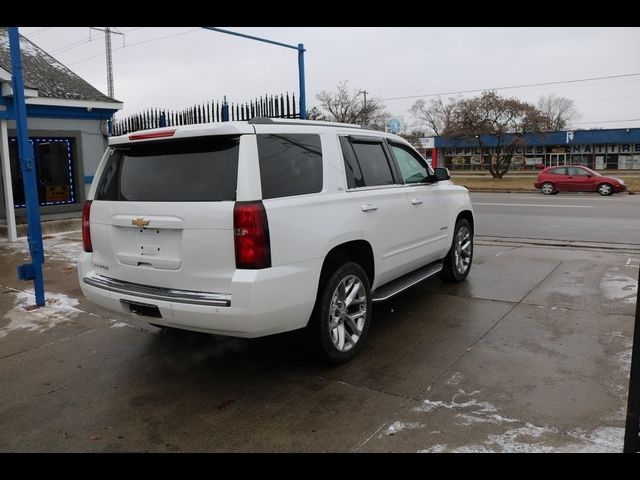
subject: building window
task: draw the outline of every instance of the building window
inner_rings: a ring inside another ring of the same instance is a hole
[[[77,203],[72,152],[72,138],[64,138],[32,137],[28,140],[33,149],[39,202],[40,206],[46,206]],[[22,172],[19,166],[17,141],[15,137],[10,137],[9,142],[12,182],[14,201],[14,207],[19,208],[26,206],[24,187]]]

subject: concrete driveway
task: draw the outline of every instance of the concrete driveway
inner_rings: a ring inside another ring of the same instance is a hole
[[[74,259],[80,248],[80,232],[53,235],[44,242],[48,257],[45,274],[48,303],[44,309],[26,310],[35,300],[27,290],[33,285],[16,281],[15,266],[27,259],[25,240],[18,244],[0,243],[0,451],[277,452],[467,452],[622,451],[629,368],[640,251],[556,247],[478,240],[470,278],[462,285],[443,285],[438,279],[424,283],[377,307],[367,347],[352,363],[338,367],[326,367],[308,358],[295,333],[254,340],[229,339],[198,334],[165,334],[152,327],[127,325],[122,319],[91,305],[83,298],[77,283]]]

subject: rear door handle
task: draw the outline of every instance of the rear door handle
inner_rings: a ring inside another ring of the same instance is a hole
[[[361,210],[364,212],[377,210],[377,208],[375,205],[369,204],[364,204],[361,206]]]
[[[424,202],[420,199],[414,198],[411,201],[412,205],[420,205]]]

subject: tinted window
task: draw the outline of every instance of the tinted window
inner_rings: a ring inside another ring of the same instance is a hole
[[[284,135],[266,134],[257,136],[262,190],[262,195],[264,199],[306,194],[320,192],[322,188],[322,153],[319,135],[305,134],[288,134]]]
[[[347,173],[348,186],[351,188],[357,187],[368,186],[387,185],[395,183],[389,162],[384,150],[382,142],[377,141],[373,142],[349,139],[342,137],[341,143],[345,161],[345,166]]]
[[[566,173],[566,168],[562,167],[563,168],[555,168],[548,171],[548,173],[556,175],[565,175]]]
[[[424,161],[406,147],[395,144],[390,144],[391,149],[399,167],[401,176],[406,184],[419,183],[423,182],[429,175],[428,168]]]
[[[365,185],[369,186],[395,184],[392,174],[382,143],[353,143],[353,148],[362,172]]]
[[[350,142],[347,137],[340,137],[340,141],[344,159],[348,188],[353,188],[364,187],[365,185],[361,170]]]
[[[166,141],[156,141],[144,144],[136,144],[114,148],[108,160],[96,192],[96,200],[127,201],[216,201],[235,200],[237,179],[239,143],[239,137],[217,136],[211,137]]]

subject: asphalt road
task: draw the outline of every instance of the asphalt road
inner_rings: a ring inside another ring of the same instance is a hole
[[[621,194],[605,197],[595,194],[562,193],[552,196],[545,196],[541,194],[486,193],[474,192],[471,196],[477,220],[476,233],[480,235],[503,237],[545,239],[588,242],[604,242],[634,244],[640,244],[640,195]]]

